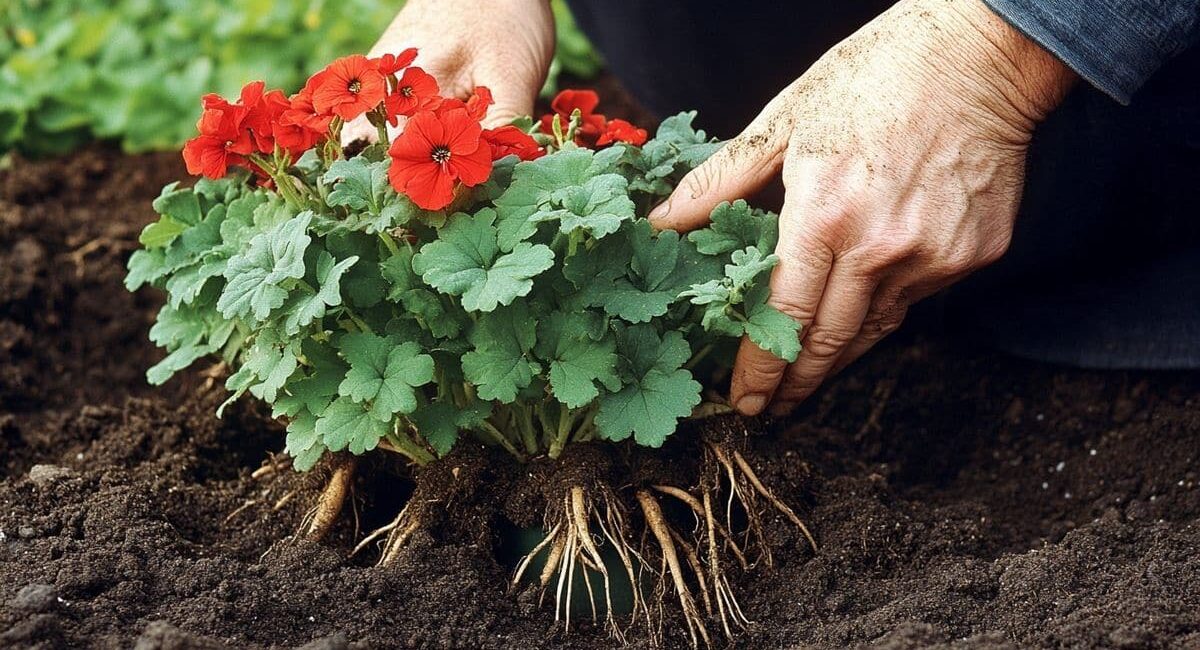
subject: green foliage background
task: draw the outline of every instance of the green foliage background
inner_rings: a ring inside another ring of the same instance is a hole
[[[65,153],[93,139],[116,139],[129,152],[177,148],[194,133],[201,95],[209,91],[234,96],[243,83],[260,78],[294,92],[308,75],[338,56],[367,49],[402,3],[385,0],[0,0],[0,154],[14,150],[33,156]],[[596,74],[600,61],[575,26],[561,0],[554,0],[561,45],[547,87],[552,89],[559,69],[584,77]]]

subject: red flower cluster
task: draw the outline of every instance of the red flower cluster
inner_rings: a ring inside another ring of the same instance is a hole
[[[618,119],[609,120],[603,115],[594,112],[599,103],[599,97],[594,91],[565,89],[552,100],[551,107],[554,112],[543,116],[540,122],[541,132],[552,136],[556,120],[561,133],[566,131],[573,111],[577,109],[581,112],[580,122],[575,134],[575,143],[581,146],[596,147],[607,145],[618,141],[640,146],[647,140],[647,132],[624,120]]]
[[[480,124],[493,100],[490,90],[479,86],[467,100],[443,97],[435,78],[412,64],[418,54],[414,48],[372,59],[358,54],[339,59],[310,77],[302,90],[288,98],[281,90],[266,90],[263,81],[246,84],[235,104],[213,93],[203,98],[203,113],[197,125],[199,135],[185,144],[183,154],[189,173],[215,178],[226,175],[229,166],[244,166],[268,180],[283,172],[306,151],[339,137],[341,125],[365,114],[378,127],[408,118],[404,129],[390,146],[389,180],[394,188],[425,210],[442,210],[453,201],[457,186],[473,187],[486,181],[496,160],[514,154],[522,160],[533,160],[546,153],[533,137],[513,125],[487,130]],[[619,141],[640,145],[646,141],[647,133],[622,120],[610,120],[594,112],[599,100],[594,92],[565,90],[553,100],[554,114],[542,117],[541,130],[552,135],[554,119],[565,129],[573,111],[578,108],[583,116],[575,137],[579,145],[597,147]]]

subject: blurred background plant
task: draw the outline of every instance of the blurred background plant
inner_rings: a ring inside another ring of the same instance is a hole
[[[0,0],[0,155],[14,150],[32,156],[62,154],[95,139],[116,140],[128,152],[177,148],[194,133],[201,95],[209,91],[235,97],[242,84],[257,78],[294,92],[309,74],[338,56],[367,49],[401,4],[390,0]],[[555,92],[560,71],[585,79],[598,74],[602,62],[575,24],[562,0],[552,0],[558,23],[559,47],[545,91]]]

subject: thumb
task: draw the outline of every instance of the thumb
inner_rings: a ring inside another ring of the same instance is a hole
[[[706,225],[713,208],[720,203],[748,197],[764,187],[779,172],[787,142],[787,134],[781,129],[771,128],[775,111],[769,105],[741,134],[726,143],[705,162],[687,174],[667,200],[654,208],[648,215],[655,229],[671,229],[679,231],[689,231]]]

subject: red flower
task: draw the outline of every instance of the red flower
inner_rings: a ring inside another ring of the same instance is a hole
[[[201,134],[186,143],[183,150],[183,155],[189,174],[202,175],[211,178],[220,178],[226,175],[228,166],[243,164],[247,155],[253,152],[254,144],[248,130],[242,126],[247,112],[245,107],[233,105],[215,95],[204,97],[205,109],[196,127]]]
[[[286,123],[304,127],[309,130],[322,134],[326,133],[333,118],[331,114],[322,114],[317,112],[313,104],[312,97],[315,90],[324,80],[323,73],[318,73],[310,78],[303,89],[290,98],[290,109],[281,116],[280,121]]]
[[[465,109],[469,115],[477,121],[481,121],[486,114],[487,110],[494,102],[491,90],[483,86],[476,86],[466,101],[456,98],[442,98],[441,102],[434,110],[441,113],[457,109]]]
[[[478,121],[482,121],[486,114],[488,108],[495,103],[490,89],[484,86],[478,86],[474,88],[473,94],[468,99],[466,103],[466,107],[469,114]]]
[[[508,155],[516,155],[523,161],[534,160],[546,154],[533,138],[515,126],[508,125],[493,129],[486,129],[482,131],[482,138],[490,146],[492,160],[498,160]]]
[[[565,131],[569,123],[572,112],[578,108],[582,114],[579,127],[576,131],[576,143],[582,145],[592,145],[603,132],[606,121],[605,115],[593,113],[599,102],[598,94],[590,90],[574,90],[568,89],[562,91],[552,100],[551,107],[554,113],[541,117],[541,130],[548,135],[553,134],[553,122],[558,119],[561,130]]]
[[[258,151],[263,153],[272,154],[275,146],[274,125],[285,111],[289,110],[290,102],[281,90],[274,90],[264,93],[264,82],[258,81],[246,85],[242,90],[239,103],[248,110],[242,126],[250,131]]]
[[[393,75],[397,72],[409,66],[415,59],[417,55],[417,48],[408,48],[397,54],[386,53],[380,57],[370,60],[376,66],[380,73],[384,75]]]
[[[327,135],[324,131],[316,131],[305,125],[305,118],[303,112],[290,109],[283,113],[272,126],[272,131],[276,145],[290,153],[295,160]]]
[[[436,108],[441,101],[439,94],[439,87],[435,78],[418,67],[409,67],[404,72],[392,93],[386,97],[386,107],[389,122],[395,126],[398,116],[410,117],[419,111]]]
[[[624,120],[618,119],[613,119],[606,124],[604,130],[596,141],[597,146],[607,145],[618,141],[640,146],[646,142],[648,135],[647,130],[639,128]]]
[[[407,195],[417,206],[427,210],[440,210],[450,204],[454,197],[455,180],[466,186],[475,186],[487,180],[492,169],[491,147],[481,138],[482,130],[478,122],[464,109],[454,109],[442,112],[422,111],[409,120],[404,131],[398,136],[389,149],[392,162],[389,168],[389,181],[397,191]]]
[[[352,55],[335,60],[320,73],[321,79],[314,89],[312,96],[313,105],[317,112],[324,114],[332,113],[347,121],[351,120],[368,111],[372,110],[386,98],[386,80],[373,62],[361,55]]]

